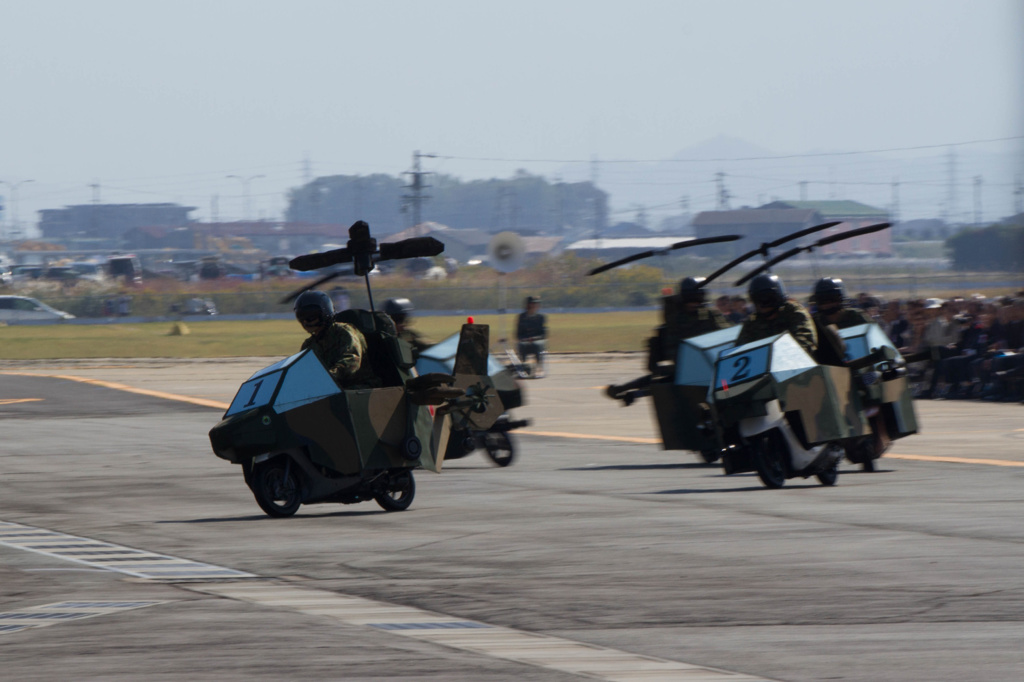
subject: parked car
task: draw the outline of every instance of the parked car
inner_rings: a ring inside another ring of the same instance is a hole
[[[9,322],[47,320],[62,320],[71,319],[76,317],[69,313],[57,310],[33,298],[20,296],[4,295],[0,297],[0,321]]]

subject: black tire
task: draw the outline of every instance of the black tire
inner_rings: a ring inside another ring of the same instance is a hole
[[[488,432],[484,434],[484,446],[488,456],[494,464],[500,467],[507,467],[512,463],[515,457],[515,445],[510,435],[506,432]]]
[[[404,470],[393,474],[388,474],[384,489],[375,494],[374,499],[385,511],[403,511],[409,508],[415,496],[415,481],[411,470]]]
[[[787,445],[777,431],[773,430],[756,438],[751,442],[754,465],[760,479],[766,488],[775,489],[784,487],[786,479],[786,460],[788,456]]]
[[[251,480],[251,488],[258,505],[267,515],[278,518],[293,516],[301,505],[301,483],[296,473],[297,466],[286,457],[278,457],[273,460],[256,465],[253,469]]]
[[[838,471],[838,461],[830,468],[815,475],[823,486],[833,486],[837,481],[839,472]]]
[[[876,470],[875,463],[875,459],[866,459],[862,464],[862,470],[865,472],[875,472]]]

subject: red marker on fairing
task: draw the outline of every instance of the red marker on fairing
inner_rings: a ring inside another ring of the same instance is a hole
[[[468,316],[467,319],[467,324],[474,324],[474,317],[472,316]]]
[[[722,387],[723,391],[728,392],[728,385],[726,381],[727,380],[722,379],[721,382]]]

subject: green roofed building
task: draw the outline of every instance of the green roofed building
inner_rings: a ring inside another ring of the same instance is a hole
[[[796,209],[811,210],[817,212],[824,221],[861,221],[886,222],[889,217],[888,211],[850,200],[794,201],[777,200],[759,207],[763,209]]]

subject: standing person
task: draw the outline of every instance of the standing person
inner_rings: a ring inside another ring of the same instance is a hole
[[[319,361],[342,388],[364,388],[373,386],[374,382],[368,368],[363,368],[363,358],[366,352],[366,342],[361,332],[350,325],[334,321],[333,303],[325,292],[313,290],[302,293],[295,301],[294,308],[296,319],[310,336],[303,341],[301,350],[311,349]]]
[[[814,323],[809,313],[802,306],[786,297],[782,282],[777,275],[760,274],[751,280],[748,291],[749,297],[755,307],[756,312],[744,322],[735,344],[740,345],[785,332],[789,332],[804,350],[813,357],[817,348],[818,341]]]
[[[524,312],[518,316],[517,329],[518,352],[521,360],[525,362],[531,354],[536,358],[537,368],[533,375],[537,378],[544,378],[543,356],[546,351],[546,339],[547,333],[545,316],[539,312],[540,297],[530,296],[526,299]]]
[[[414,362],[418,359],[421,352],[436,344],[427,339],[416,330],[411,328],[412,314],[414,308],[410,300],[406,298],[385,300],[383,311],[391,317],[395,324],[397,336],[405,341],[411,346]]]

